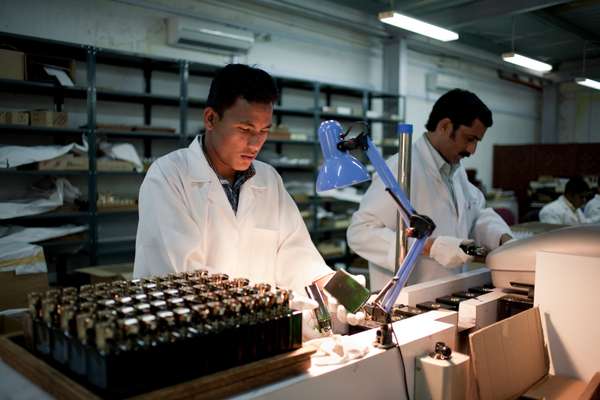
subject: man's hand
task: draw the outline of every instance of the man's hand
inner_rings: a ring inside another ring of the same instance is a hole
[[[290,308],[296,310],[302,311],[302,337],[303,341],[306,341],[317,338],[322,336],[318,328],[318,324],[313,310],[318,307],[317,302],[305,296],[300,295],[293,291],[290,300]]]
[[[346,323],[350,325],[356,325],[365,320],[365,314],[362,310],[355,313],[349,313],[343,305],[339,304],[336,299],[325,291],[327,294],[328,307],[329,311],[332,315],[336,315],[337,319],[342,323]],[[362,286],[366,286],[366,279],[364,275],[356,275],[348,274]]]
[[[438,236],[433,242],[429,254],[430,256],[443,266],[447,268],[455,268],[465,263],[473,260],[473,257],[466,254],[460,247],[461,244],[470,243],[474,241],[447,236]]]

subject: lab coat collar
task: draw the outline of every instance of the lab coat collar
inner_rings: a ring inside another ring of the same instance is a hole
[[[563,195],[562,194],[559,198],[559,201],[562,201],[566,206],[568,208],[574,213],[576,214],[577,212],[577,210],[571,202]]]
[[[433,147],[428,141],[425,134],[415,142],[415,147],[417,151],[421,156],[425,162],[424,163],[429,174],[434,177],[441,182],[442,181],[441,174],[435,161],[434,157],[432,153],[434,151]]]
[[[215,172],[209,164],[205,154],[202,149],[201,136],[197,136],[188,147],[189,152],[188,157],[189,176],[191,181],[196,182],[217,182],[220,186],[220,181]],[[265,189],[267,186],[264,174],[259,174],[257,162],[253,163],[257,173],[241,186],[249,185],[254,188],[259,189]]]

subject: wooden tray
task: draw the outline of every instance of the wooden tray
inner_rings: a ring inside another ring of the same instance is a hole
[[[230,396],[306,371],[311,365],[310,356],[316,351],[311,347],[304,347],[295,351],[279,355],[205,376],[189,381],[142,394],[133,398],[156,399],[186,399],[190,398],[199,399],[212,399]],[[32,382],[54,397],[64,399],[100,399],[101,395],[90,388],[72,379],[30,352],[20,344],[23,340],[22,332],[10,335],[0,336],[0,357],[5,362]]]

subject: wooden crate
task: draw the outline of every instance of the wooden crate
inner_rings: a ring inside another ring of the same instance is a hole
[[[316,351],[311,347],[304,347],[297,350],[197,378],[192,380],[142,394],[133,398],[140,399],[186,399],[190,398],[199,399],[212,399],[229,397],[269,383],[302,373],[310,367],[311,363],[310,356]],[[63,399],[101,399],[101,394],[88,386],[74,380],[30,352],[22,345],[23,341],[22,333],[0,336],[0,358],[14,369],[52,396]]]

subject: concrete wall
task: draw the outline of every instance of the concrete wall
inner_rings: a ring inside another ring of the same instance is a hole
[[[566,83],[559,86],[558,127],[558,139],[559,143],[583,143],[600,142],[600,91],[587,88],[571,83]]]

